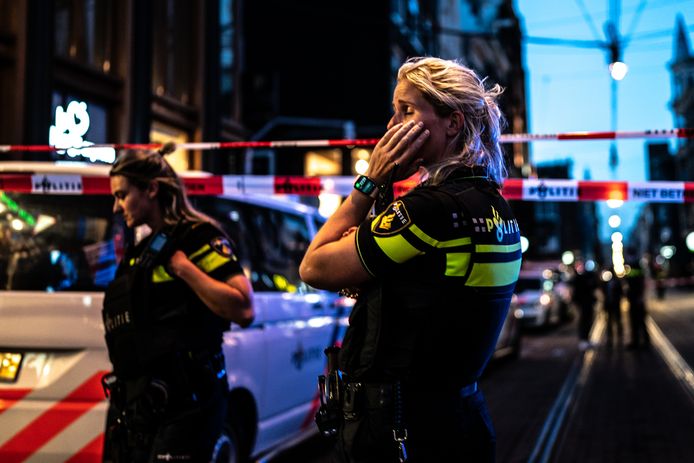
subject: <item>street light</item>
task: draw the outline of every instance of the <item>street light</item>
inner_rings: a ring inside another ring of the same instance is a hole
[[[609,64],[609,68],[611,77],[616,81],[620,81],[624,79],[624,78],[628,72],[628,66],[624,62],[616,61]]]

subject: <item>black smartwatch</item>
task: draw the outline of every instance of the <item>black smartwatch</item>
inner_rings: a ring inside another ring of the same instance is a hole
[[[359,175],[354,184],[354,188],[364,194],[372,198],[372,199],[376,199],[379,190],[376,184],[373,180],[368,177],[364,175]]]

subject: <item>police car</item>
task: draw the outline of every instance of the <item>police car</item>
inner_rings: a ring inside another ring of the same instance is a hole
[[[104,342],[101,314],[104,287],[110,282],[123,251],[126,229],[119,217],[114,217],[108,185],[108,166],[27,162],[0,162],[0,430],[0,462],[101,461],[107,405],[99,379],[111,369]],[[220,222],[237,244],[239,259],[254,288],[256,317],[252,327],[242,330],[233,324],[224,335],[223,346],[231,398],[225,432],[218,440],[218,461],[231,461],[262,456],[314,434],[313,416],[318,406],[316,379],[326,367],[323,349],[341,340],[352,301],[331,293],[315,290],[299,280],[298,267],[305,250],[323,220],[313,208],[276,198],[237,195],[191,196],[194,205]]]

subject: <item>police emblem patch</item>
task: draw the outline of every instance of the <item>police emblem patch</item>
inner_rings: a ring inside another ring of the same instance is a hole
[[[229,242],[226,238],[220,237],[215,237],[210,243],[211,248],[215,250],[219,254],[226,257],[231,257],[233,253],[231,246]]]
[[[409,215],[403,202],[399,200],[391,204],[387,210],[374,219],[372,226],[372,232],[376,235],[380,235],[382,236],[395,234],[406,228],[411,222]]]

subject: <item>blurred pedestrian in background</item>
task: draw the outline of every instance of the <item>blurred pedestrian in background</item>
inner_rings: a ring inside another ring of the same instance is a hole
[[[607,346],[612,348],[613,344],[622,345],[623,341],[623,328],[621,312],[621,303],[623,295],[623,289],[621,280],[612,269],[606,268],[602,274],[602,287],[604,310],[607,317]]]
[[[592,346],[589,338],[594,319],[594,307],[596,300],[597,279],[596,274],[593,269],[586,268],[586,263],[582,258],[577,258],[574,264],[574,275],[572,283],[573,287],[573,299],[578,309],[578,327],[579,349],[584,350]]]
[[[645,301],[646,283],[645,266],[636,249],[630,246],[626,251],[625,260],[625,266],[628,265],[626,276],[626,295],[629,305],[629,315],[631,335],[629,343],[627,347],[633,349],[650,346],[650,337],[645,322],[647,309]]]

